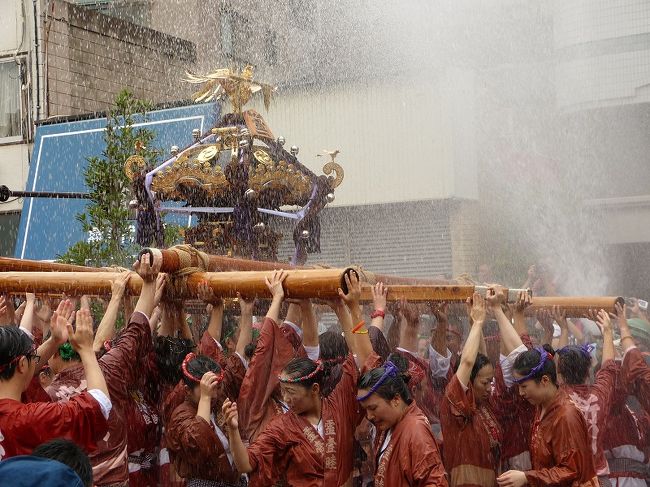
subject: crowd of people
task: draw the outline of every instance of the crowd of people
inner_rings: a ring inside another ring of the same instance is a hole
[[[306,487],[366,486],[385,487],[418,486],[518,487],[523,486],[589,486],[642,487],[649,477],[650,371],[646,358],[650,347],[650,324],[642,308],[617,304],[615,314],[593,309],[588,319],[571,319],[559,307],[531,316],[529,293],[523,292],[510,304],[502,287],[491,283],[485,296],[476,293],[463,304],[387,302],[388,286],[375,284],[371,306],[361,304],[361,285],[354,272],[347,274],[338,298],[325,303],[285,299],[285,271],[270,272],[265,282],[272,297],[262,320],[261,303],[240,295],[236,311],[202,282],[197,297],[207,305],[204,313],[186,313],[184,303],[164,299],[168,276],[155,272],[146,253],[133,267],[144,283],[136,304],[124,294],[131,272],[114,282],[109,303],[84,297],[53,300],[27,293],[19,307],[15,297],[0,297],[0,485],[77,486],[285,486]],[[319,317],[325,308],[336,317],[336,324],[325,328]],[[530,287],[544,286],[531,275]]]

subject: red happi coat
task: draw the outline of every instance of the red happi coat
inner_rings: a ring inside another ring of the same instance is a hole
[[[99,443],[97,451],[90,455],[95,484],[100,486],[126,482],[128,478],[127,457],[127,426],[124,415],[130,399],[128,388],[137,382],[137,376],[141,372],[136,365],[141,357],[148,355],[152,349],[152,340],[148,319],[141,313],[135,312],[131,318],[129,325],[122,331],[114,347],[100,358],[98,362],[106,381],[113,406],[108,421],[110,433]],[[55,377],[47,391],[53,401],[65,402],[86,390],[87,384],[82,365],[78,364],[63,371]]]
[[[556,397],[541,417],[541,410],[538,406],[532,429],[530,447],[532,470],[525,472],[529,484],[534,487],[548,486],[569,487],[599,487],[591,447],[591,440],[588,434],[586,422],[582,414],[572,402],[563,390],[559,390]]]
[[[496,485],[496,476],[499,466],[499,452],[502,439],[502,433],[501,428],[489,404],[484,404],[477,408],[473,393],[472,383],[466,391],[455,373],[447,386],[441,408],[441,423],[444,442],[443,451],[444,464],[450,476],[450,485],[454,487],[491,487]]]
[[[495,368],[495,388],[490,399],[490,403],[503,432],[503,439],[501,451],[501,461],[504,471],[524,466],[529,469],[530,465],[529,443],[532,425],[535,414],[535,407],[526,400],[522,398],[516,385],[507,388],[503,375],[503,371],[500,364]]]
[[[240,476],[233,464],[229,461],[222,441],[217,432],[217,427],[225,440],[227,437],[227,431],[223,422],[221,411],[222,404],[226,398],[233,400],[237,398],[246,370],[239,356],[233,354],[227,358],[224,370],[224,379],[219,387],[217,395],[213,400],[212,409],[213,420],[208,422],[203,418],[197,416],[197,405],[186,398],[184,402],[176,408],[171,417],[169,428],[167,432],[167,443],[171,458],[179,475],[187,479],[220,480],[230,483],[237,483]]]
[[[587,425],[587,429],[597,474],[601,476],[607,476],[609,472],[607,461],[604,454],[603,443],[605,423],[610,416],[611,404],[614,392],[616,373],[616,365],[613,360],[608,360],[598,372],[593,384],[571,385],[565,383],[562,387],[574,404],[583,415]]]
[[[638,348],[634,347],[627,351],[624,357],[622,367],[622,373],[623,381],[627,389],[631,394],[636,396],[646,413],[650,415],[650,368],[647,364],[644,356]]]
[[[277,471],[284,472],[289,485],[293,487],[336,487],[345,484],[351,476],[353,460],[353,443],[354,431],[361,418],[361,411],[356,399],[357,383],[359,375],[353,356],[349,355],[344,364],[342,377],[332,393],[328,397],[322,398],[322,410],[321,414],[324,437],[320,436],[315,427],[304,418],[290,411],[275,417],[265,428],[248,450],[249,460],[253,468],[250,477],[249,487],[259,487],[272,485]]]
[[[129,388],[129,398],[125,405],[124,414],[127,426],[127,443],[129,482],[129,487],[146,487],[159,484],[159,473],[158,448],[161,440],[162,422],[158,404],[160,395],[157,370],[155,364],[155,352],[151,351],[148,357],[142,357],[137,365],[143,373],[139,374],[137,383]]]
[[[66,403],[34,403],[26,404],[10,399],[0,399],[0,460],[19,455],[28,455],[39,445],[53,439],[63,437],[76,443],[86,450],[91,451],[95,450],[98,442],[107,433],[108,425],[101,411],[99,403],[87,392],[83,392]]]
[[[413,397],[422,413],[424,413],[430,424],[440,424],[440,404],[442,399],[442,395],[434,383],[429,363],[410,352],[403,349],[396,350],[402,357],[406,358],[409,364],[409,372],[410,378],[408,386]]]
[[[289,326],[278,326],[273,320],[266,318],[263,323],[255,351],[245,375],[237,402],[239,414],[240,430],[244,441],[251,441],[257,437],[267,423],[277,415],[283,412],[282,407],[275,399],[279,398],[279,381],[278,377],[284,367],[293,357],[305,355],[304,349],[299,343],[299,338]]]
[[[211,358],[220,365],[220,367],[224,368],[226,364],[226,357],[222,349],[215,339],[211,336],[207,329],[202,336],[199,345],[199,354],[207,356]]]
[[[377,436],[375,444],[375,449],[378,453],[374,487],[422,487],[426,486],[443,487],[448,486],[445,472],[436,441],[431,430],[429,422],[414,401],[407,409],[403,417],[392,430],[390,440],[383,450],[387,432]]]

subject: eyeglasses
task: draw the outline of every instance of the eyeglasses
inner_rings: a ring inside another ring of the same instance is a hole
[[[11,361],[6,364],[0,366],[0,373],[15,364],[24,356],[29,360],[36,359],[36,362],[40,362],[40,356],[36,354],[37,350],[36,346],[33,344],[29,351],[18,355],[11,360]]]

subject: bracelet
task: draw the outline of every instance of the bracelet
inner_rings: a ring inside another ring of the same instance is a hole
[[[634,342],[634,339],[632,335],[624,335],[626,336],[622,336],[620,339],[621,343],[624,339],[632,339]]]
[[[378,317],[385,318],[385,311],[376,309],[371,315],[371,319],[377,318]]]
[[[361,320],[352,330],[352,333],[356,333],[365,325],[365,321]]]
[[[366,330],[360,331],[353,331],[353,334],[367,334],[369,333],[367,329]]]

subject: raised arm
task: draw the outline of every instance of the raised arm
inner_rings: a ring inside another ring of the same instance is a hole
[[[68,333],[67,326],[71,321],[71,317],[74,312],[72,307],[72,303],[68,300],[61,300],[56,310],[52,315],[50,323],[50,337],[42,343],[37,352],[40,359],[36,366],[37,371],[52,357],[57,350],[59,346],[68,341]]]
[[[253,309],[255,301],[254,299],[247,299],[238,294],[238,296],[241,312],[239,328],[240,330],[238,340],[236,346],[236,353],[243,358],[245,357],[245,348],[252,340]]]
[[[468,387],[470,382],[471,372],[480,348],[482,337],[482,330],[486,317],[486,304],[484,299],[479,293],[474,293],[473,298],[467,300],[468,305],[471,305],[470,317],[472,323],[469,334],[462,351],[460,364],[456,373],[459,380],[464,386]]]
[[[152,268],[153,262],[153,258],[150,258],[150,254],[144,253],[134,265],[134,270],[139,274],[143,281],[142,289],[135,308],[135,312],[139,312],[145,315],[149,319],[155,307],[156,279],[158,273]]]
[[[20,327],[30,333],[28,334],[33,334],[33,330],[35,318],[35,302],[36,298],[34,293],[26,293],[26,297],[25,306],[20,322]]]
[[[402,324],[400,331],[400,347],[417,355],[418,330],[419,332],[420,318],[417,306],[403,299],[400,304],[402,313],[405,323]]]
[[[97,389],[101,391],[108,397],[110,397],[106,381],[97,360],[93,347],[93,330],[92,317],[90,313],[87,309],[82,309],[76,312],[76,330],[73,330],[72,325],[68,323],[68,333],[71,344],[80,357],[84,368],[85,375],[88,390]]]
[[[230,448],[233,456],[233,459],[238,471],[246,474],[252,472],[253,468],[250,461],[247,449],[242,440],[239,429],[238,418],[237,404],[226,399],[222,406],[222,412],[227,428]]]
[[[496,319],[499,327],[499,331],[502,343],[504,347],[505,356],[523,344],[519,334],[515,329],[501,307],[507,301],[503,287],[497,286],[489,289],[487,303]]]
[[[553,306],[552,309],[551,314],[553,318],[560,328],[561,332],[558,344],[556,348],[561,349],[569,344],[569,327],[568,322],[566,316],[566,311],[558,306]]]
[[[361,366],[365,363],[368,357],[373,351],[372,344],[370,340],[366,326],[362,319],[360,306],[361,288],[358,276],[353,272],[345,274],[345,282],[348,289],[348,294],[344,293],[342,289],[338,288],[339,295],[349,309],[353,324],[353,328],[347,330],[345,324],[341,323],[348,348],[357,355],[358,363]]]
[[[217,342],[221,341],[223,317],[224,311],[224,304],[223,299],[217,297],[208,285],[207,281],[199,283],[198,290],[198,298],[204,302],[212,306],[210,314],[210,319],[207,330],[209,335]]]
[[[279,317],[281,308],[285,293],[284,292],[283,283],[287,276],[286,270],[275,270],[271,276],[265,278],[265,282],[272,296],[272,302],[267,312],[266,317],[277,323],[279,322]]]
[[[371,325],[376,327],[383,332],[384,330],[384,323],[387,300],[388,287],[381,282],[379,282],[372,287],[374,310],[371,316]]]
[[[303,334],[303,338],[302,342],[304,347],[315,347],[319,346],[318,325],[311,301],[308,299],[300,300],[299,307],[300,305],[301,323]]]
[[[97,329],[93,345],[93,350],[98,353],[102,348],[105,341],[112,339],[115,335],[115,325],[126,287],[131,275],[131,272],[124,272],[122,275],[112,282],[112,292],[111,299],[107,307],[100,323]]]
[[[447,343],[447,334],[449,326],[447,311],[448,307],[448,303],[431,303],[431,310],[437,321],[437,325],[431,337],[431,346],[437,353],[446,358],[448,352]]]

